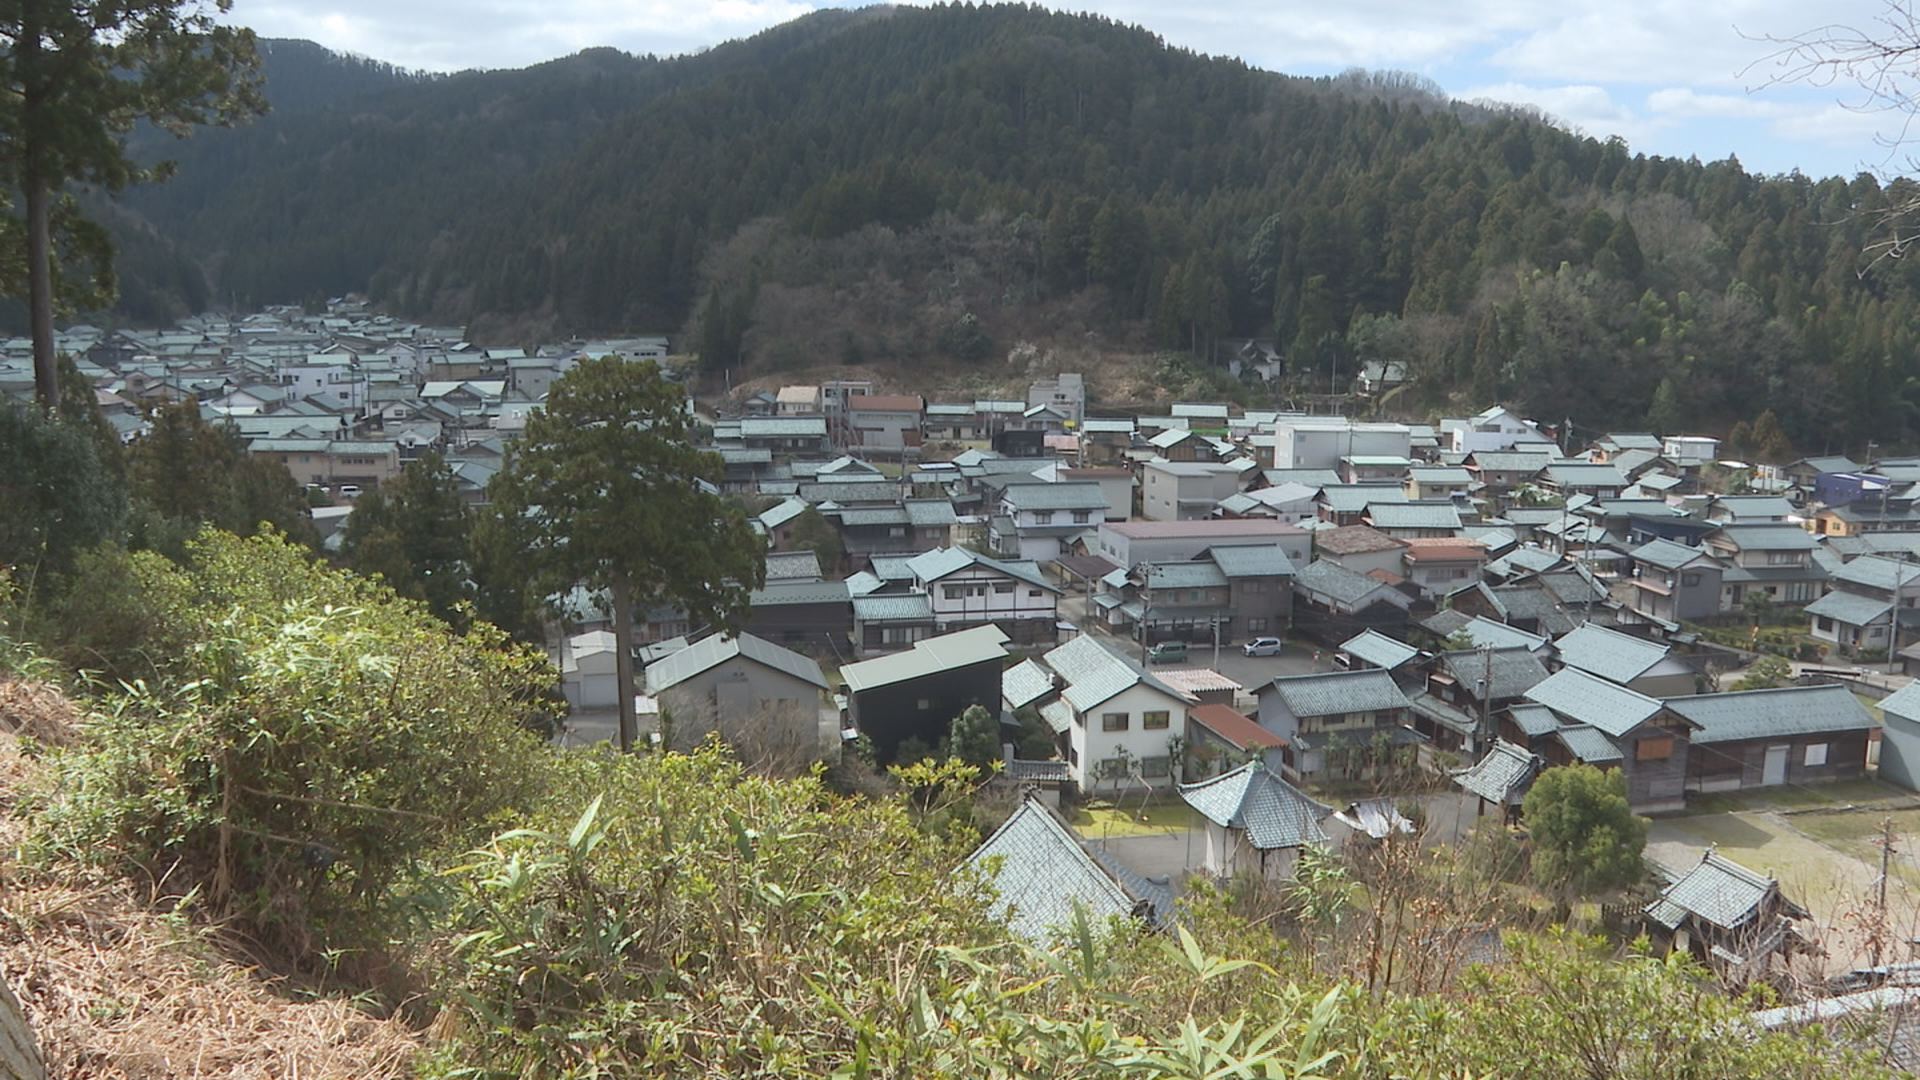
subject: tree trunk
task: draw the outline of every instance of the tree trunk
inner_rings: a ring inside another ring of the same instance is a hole
[[[25,1018],[23,1010],[5,982],[4,976],[0,976],[0,1078],[7,1080],[45,1080],[46,1072],[34,1035]]]
[[[630,583],[624,574],[616,571],[612,577],[610,592],[616,642],[616,676],[619,711],[618,735],[620,750],[624,753],[632,753],[637,736],[637,718],[635,706],[635,675],[633,661],[633,609]]]
[[[42,53],[39,28],[30,17],[24,20],[18,40],[18,66],[23,76],[22,127],[30,144],[23,148],[27,158],[23,180],[27,231],[30,333],[32,344],[36,389],[41,405],[51,414],[59,401],[58,371],[54,349],[50,205],[52,193],[39,161],[40,151],[32,142],[47,137],[39,117],[43,108],[40,91],[35,85],[38,63]]]

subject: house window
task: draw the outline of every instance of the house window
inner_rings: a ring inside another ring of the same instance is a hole
[[[1090,511],[1074,511],[1072,515],[1073,522],[1077,524],[1087,524],[1090,520]]]
[[[1697,572],[1686,572],[1681,575],[1682,585],[1686,587],[1698,587],[1701,583],[1701,575]]]
[[[1070,766],[1077,767],[1079,764],[1080,756],[1077,750],[1070,747],[1068,751],[1068,758]]]
[[[1395,712],[1391,710],[1382,710],[1373,713],[1373,722],[1375,726],[1385,725],[1389,725],[1395,722],[1396,718]]]
[[[1164,730],[1170,728],[1170,713],[1166,711],[1148,711],[1143,713],[1143,730]]]
[[[1102,713],[1102,731],[1107,732],[1117,732],[1129,730],[1130,719],[1129,714],[1123,712],[1119,713]]]
[[[1819,744],[1808,744],[1805,748],[1804,765],[1808,767],[1817,767],[1826,765],[1828,760],[1828,744],[1821,743]]]
[[[1635,746],[1635,761],[1657,761],[1670,759],[1673,752],[1674,741],[1672,737],[1665,736],[1641,739]]]
[[[1816,616],[1816,627],[1819,631],[1830,632],[1834,630],[1834,622],[1832,618],[1823,616]]]
[[[1768,551],[1767,556],[1767,565],[1784,566],[1800,565],[1802,561],[1801,553],[1789,551]]]
[[[1170,776],[1170,757],[1165,755],[1142,758],[1140,762],[1140,773],[1145,778],[1164,778]]]
[[[1046,525],[1051,523],[1053,518],[1053,511],[1037,511],[1034,515],[1034,520],[1037,525]]]
[[[904,538],[906,535],[906,527],[889,527],[889,534],[890,538]]]
[[[1265,618],[1249,618],[1246,623],[1246,629],[1249,634],[1257,634],[1264,633],[1268,627],[1268,620]]]
[[[996,582],[993,586],[993,590],[995,594],[1004,595],[1014,593],[1015,587],[1012,582]]]
[[[954,585],[948,585],[943,588],[944,595],[946,599],[951,600],[961,599],[966,595],[966,591],[965,587]]]
[[[930,709],[932,704],[930,699],[918,699],[916,708],[920,711],[926,711]]]
[[[1116,779],[1127,775],[1128,771],[1126,759],[1118,757],[1104,759],[1100,762],[1097,775]]]
[[[1040,599],[1043,595],[1043,591],[1040,589],[1028,589],[1028,597],[1034,599]]]

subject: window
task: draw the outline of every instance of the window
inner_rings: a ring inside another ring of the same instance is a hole
[[[895,526],[889,528],[889,536],[892,538],[903,538],[906,534],[906,527]]]
[[[1128,730],[1130,723],[1129,713],[1102,713],[1102,731],[1107,732],[1119,732]]]
[[[946,599],[952,600],[960,599],[965,596],[966,591],[964,587],[955,585],[948,585],[943,587],[943,592]]]
[[[993,586],[994,593],[1000,595],[1006,595],[1014,592],[1016,586],[1011,582],[995,582]]]
[[[1128,775],[1127,759],[1117,757],[1101,760],[1095,776],[1105,778],[1118,779]]]
[[[1388,725],[1394,723],[1396,719],[1396,713],[1391,710],[1376,711],[1373,715],[1373,722],[1376,726],[1381,725]]]
[[[1087,524],[1090,520],[1090,511],[1074,511],[1072,515],[1073,522],[1077,524]]]
[[[1804,765],[1808,767],[1817,767],[1826,765],[1828,760],[1828,744],[1821,743],[1819,744],[1808,744],[1805,748]]]
[[[920,711],[926,711],[930,709],[932,704],[930,699],[918,699],[916,708]]]
[[[1819,631],[1826,632],[1831,632],[1834,628],[1834,622],[1832,618],[1824,616],[1816,616],[1816,627]]]
[[[1672,756],[1674,741],[1670,736],[1642,738],[1635,746],[1635,761],[1656,761],[1667,760]]]
[[[1166,711],[1148,711],[1143,713],[1143,730],[1167,730],[1170,726],[1170,713]]]
[[[1068,758],[1070,766],[1077,767],[1079,763],[1080,756],[1077,750],[1070,747],[1068,751]]]
[[[1802,553],[1791,551],[1768,551],[1767,556],[1767,564],[1775,566],[1786,566],[1801,565],[1803,561]]]
[[[1043,590],[1035,588],[1028,590],[1028,597],[1034,599],[1040,599],[1043,595]]]
[[[1268,628],[1268,620],[1265,618],[1249,618],[1246,623],[1246,629],[1249,634],[1260,634],[1265,632]]]
[[[1170,757],[1165,755],[1147,757],[1140,759],[1140,773],[1145,778],[1164,778],[1170,776]]]
[[[1681,575],[1682,585],[1686,587],[1696,587],[1701,584],[1702,576],[1699,572],[1686,572]]]
[[[1052,523],[1053,511],[1036,511],[1034,515],[1035,524],[1046,525]]]

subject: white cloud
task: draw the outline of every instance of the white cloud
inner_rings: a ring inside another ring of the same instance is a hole
[[[1590,84],[1547,86],[1508,82],[1464,89],[1456,92],[1456,97],[1471,101],[1489,101],[1536,106],[1555,119],[1596,138],[1619,135],[1636,144],[1663,124],[1659,119],[1642,115],[1615,99],[1607,88]]]

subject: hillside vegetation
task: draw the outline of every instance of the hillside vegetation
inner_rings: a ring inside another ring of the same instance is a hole
[[[1143,29],[1011,5],[827,11],[699,55],[659,61],[599,49],[526,69],[420,78],[276,43],[266,65],[277,112],[248,128],[155,146],[180,157],[177,180],[130,196],[126,204],[207,271],[217,300],[242,305],[369,288],[379,301],[418,317],[473,320],[495,334],[680,328],[710,363],[744,377],[803,351],[816,363],[1001,356],[1015,343],[1201,351],[1222,336],[1274,337],[1302,374],[1379,358],[1410,362],[1426,403],[1510,397],[1539,417],[1597,424],[1729,426],[1774,406],[1792,439],[1812,448],[1848,439],[1910,440],[1919,426],[1913,269],[1890,261],[1862,277],[1863,252],[1910,185],[1746,173],[1738,163],[1647,158],[1524,115],[1450,103],[1410,79],[1294,79],[1171,48]],[[929,272],[915,250],[946,254],[953,263]],[[794,334],[796,308],[810,310],[811,333]],[[980,334],[947,332],[970,313]]]
[[[542,725],[544,660],[481,624],[460,635],[383,586],[322,565],[272,533],[245,539],[207,530],[177,562],[141,552],[73,587],[93,591],[110,577],[142,679],[83,690],[72,709],[44,681],[72,679],[19,639],[19,598],[0,604],[0,875],[0,961],[62,1074],[116,1077],[318,1075],[567,1078],[655,1076],[1307,1078],[1592,1076],[1639,1080],[1853,1080],[1890,1074],[1814,1036],[1761,1035],[1736,1026],[1759,997],[1733,998],[1696,966],[1562,933],[1513,934],[1487,954],[1488,927],[1525,924],[1474,851],[1391,843],[1350,865],[1308,858],[1299,887],[1278,893],[1196,886],[1165,932],[1079,921],[1047,949],[1016,940],[988,910],[989,887],[956,867],[1006,810],[960,761],[920,763],[882,778],[848,766],[789,779],[755,774],[717,744],[688,755],[557,751],[527,732]]]

